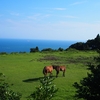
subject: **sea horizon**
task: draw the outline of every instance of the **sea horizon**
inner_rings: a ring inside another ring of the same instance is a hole
[[[12,53],[13,52],[30,52],[30,48],[33,48],[38,47],[40,51],[44,49],[49,48],[56,50],[60,48],[66,49],[71,45],[77,42],[78,41],[63,40],[50,40],[36,39],[12,39],[4,38],[0,38],[0,52]]]

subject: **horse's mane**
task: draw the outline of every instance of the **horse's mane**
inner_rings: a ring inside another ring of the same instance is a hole
[[[52,65],[53,69],[55,69],[60,66],[58,65]]]

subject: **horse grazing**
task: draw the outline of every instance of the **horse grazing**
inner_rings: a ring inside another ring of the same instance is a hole
[[[45,66],[43,69],[43,73],[45,77],[48,73],[50,73],[50,77],[52,75],[53,67],[54,66]]]
[[[64,66],[53,65],[49,66],[45,66],[43,69],[43,73],[45,77],[49,72],[51,77],[52,73],[52,72],[55,68],[56,72],[56,77],[58,77],[59,72],[62,71],[63,73],[64,78],[65,76],[66,67]]]
[[[58,77],[59,72],[62,71],[63,73],[64,78],[65,76],[66,67],[64,66],[52,65],[54,67],[52,68],[56,70],[56,77]]]

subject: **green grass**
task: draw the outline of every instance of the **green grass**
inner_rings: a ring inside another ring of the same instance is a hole
[[[22,97],[21,100],[27,100],[26,97],[30,95],[40,83],[39,80],[39,78],[43,77],[43,75],[42,71],[44,66],[54,64],[62,65],[66,65],[67,70],[66,71],[66,76],[64,77],[62,77],[62,72],[59,73],[59,77],[54,80],[54,83],[59,89],[56,95],[53,100],[74,100],[73,97],[75,93],[75,88],[72,86],[74,82],[79,82],[82,78],[87,76],[87,72],[88,72],[86,64],[89,62],[93,62],[93,57],[97,56],[98,55],[97,52],[93,51],[78,51],[68,50],[70,51],[57,52],[31,53],[20,54],[16,54],[0,55],[0,72],[5,74],[5,78],[6,82],[13,85],[10,88],[16,92],[18,92],[22,93]],[[55,69],[53,72],[53,75],[55,75]]]

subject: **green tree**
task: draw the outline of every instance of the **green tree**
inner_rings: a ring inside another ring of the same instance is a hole
[[[42,79],[40,79],[40,81],[41,85],[37,87],[36,86],[36,91],[35,91],[27,98],[30,100],[50,100],[56,95],[54,94],[58,91],[58,87],[57,89],[56,87],[52,82],[54,79],[55,78],[45,77]]]
[[[100,38],[99,33],[95,39],[94,38],[95,44],[96,49],[100,49]]]
[[[64,49],[60,47],[59,49],[58,47],[58,51],[64,51]]]
[[[78,42],[76,43],[71,45],[69,48],[74,48],[78,50],[85,50],[89,49],[88,45],[82,42]]]
[[[75,82],[73,86],[77,89],[76,92],[75,97],[79,98],[83,98],[85,100],[100,100],[100,54],[99,57],[95,58],[94,61],[96,58],[96,63],[94,64],[89,64],[88,67],[89,71],[90,69],[90,73],[87,74],[87,77],[86,77],[81,80],[80,79],[80,83]]]
[[[95,50],[100,49],[100,38],[99,34],[93,39],[87,40],[87,42],[86,43],[80,42],[76,42],[78,43],[73,44],[70,46],[68,47],[70,48],[74,48],[78,50]]]
[[[36,45],[36,48],[30,48],[30,53],[37,52],[39,52],[39,49]]]

